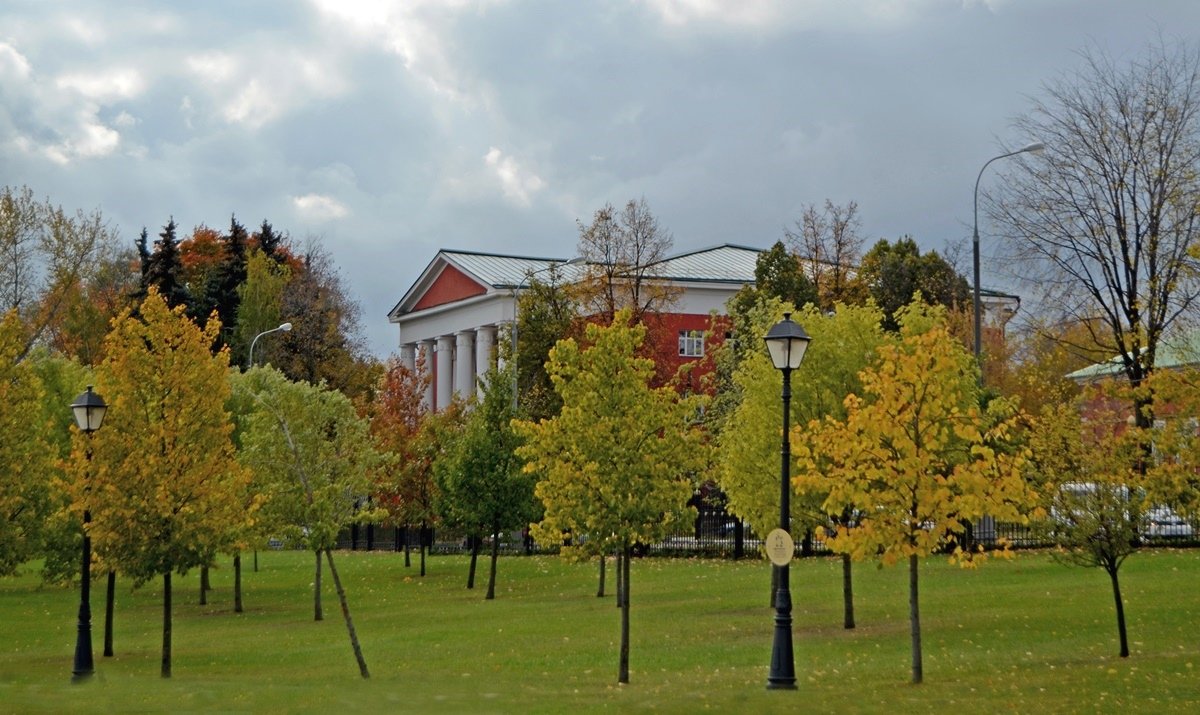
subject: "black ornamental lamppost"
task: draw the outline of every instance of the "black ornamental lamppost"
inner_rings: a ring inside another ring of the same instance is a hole
[[[783,320],[772,327],[764,338],[774,366],[782,372],[782,428],[780,491],[780,527],[767,535],[767,552],[777,571],[777,589],[775,595],[774,637],[767,689],[796,689],[796,682],[792,641],[792,608],[789,580],[789,563],[794,553],[794,541],[789,534],[790,520],[790,449],[789,434],[791,385],[791,372],[800,366],[811,338],[800,325],[791,320],[791,313],[785,313]]]
[[[94,669],[91,632],[90,589],[91,544],[89,532],[90,512],[85,501],[83,520],[83,539],[81,565],[81,597],[78,615],[77,635],[73,671],[73,682],[85,681],[93,675]],[[92,456],[91,434],[100,428],[108,407],[101,397],[93,391],[93,386],[89,385],[84,393],[80,394],[70,406],[78,429],[87,435],[86,459],[88,471],[85,475],[85,481],[90,478],[90,464]]]

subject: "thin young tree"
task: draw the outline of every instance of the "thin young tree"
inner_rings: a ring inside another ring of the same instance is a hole
[[[504,370],[492,369],[485,377],[483,399],[469,412],[462,430],[453,441],[444,457],[434,464],[443,504],[456,521],[487,530],[491,537],[490,565],[486,600],[494,599],[501,529],[526,526],[535,515],[532,475],[523,471],[524,462],[515,454],[520,442],[511,425],[514,416],[511,377]]]
[[[136,317],[128,310],[116,322],[105,344],[105,361],[97,368],[96,385],[109,407],[103,429],[86,438],[77,433],[69,466],[73,512],[80,513],[90,508],[93,543],[102,560],[130,576],[139,585],[160,576],[163,583],[163,639],[161,675],[170,678],[172,651],[171,576],[207,564],[212,555],[226,549],[243,523],[254,516],[238,496],[250,476],[235,460],[230,416],[226,411],[228,352],[209,350],[220,327],[215,319],[201,329],[185,316],[183,305],[171,308],[152,286]]]
[[[371,444],[367,421],[358,414],[348,397],[335,390],[287,379],[272,368],[253,368],[241,377],[240,388],[252,393],[257,410],[246,420],[242,437],[244,460],[269,483],[270,496],[262,509],[271,521],[285,526],[287,537],[307,548],[315,554],[314,618],[321,621],[320,590],[321,557],[325,558],[332,576],[351,644],[362,678],[370,677],[349,609],[347,596],[333,557],[339,532],[351,523],[371,523],[381,514],[359,508],[359,498],[370,493],[370,475],[383,457]]]
[[[532,530],[539,543],[559,546],[569,534],[569,543],[560,551],[566,559],[585,560],[618,552],[622,557],[621,630],[618,683],[629,683],[630,557],[635,543],[653,543],[690,518],[688,504],[696,474],[707,465],[707,447],[698,423],[703,396],[683,397],[672,387],[651,388],[655,367],[649,359],[636,356],[646,333],[645,326],[630,324],[631,310],[619,310],[611,326],[587,325],[584,348],[573,339],[563,340],[550,353],[549,372],[564,406],[557,416],[537,422],[514,421],[515,432],[525,441],[516,451],[527,463],[526,469],[539,477],[535,492],[545,507],[545,516]]]
[[[801,491],[814,491],[824,496],[823,508],[827,514],[856,513],[856,523],[826,534],[829,548],[857,560],[875,560],[885,565],[908,561],[912,683],[924,681],[919,599],[919,560],[957,540],[956,557],[966,560],[976,557],[960,548],[965,522],[987,515],[1021,522],[1033,497],[1022,476],[1023,455],[997,449],[994,443],[1005,440],[1015,421],[981,413],[977,403],[972,357],[938,320],[927,329],[909,313],[900,317],[906,333],[899,343],[880,346],[876,363],[861,372],[862,396],[847,396],[845,419],[825,418],[793,431],[799,470],[794,482]]]

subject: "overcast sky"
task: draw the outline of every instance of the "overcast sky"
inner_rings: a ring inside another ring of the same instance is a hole
[[[1025,143],[1010,127],[1045,83],[1079,66],[1078,51],[1091,45],[1127,60],[1157,37],[1193,41],[1200,26],[1200,2],[1193,0],[447,0],[208,0],[193,2],[115,2],[111,0],[3,0],[0,11],[0,183],[26,186],[68,209],[101,209],[130,245],[144,225],[155,235],[172,215],[185,236],[200,223],[224,230],[232,213],[251,228],[266,218],[298,242],[320,236],[364,310],[364,326],[373,351],[382,358],[395,349],[397,332],[385,316],[440,247],[565,258],[575,256],[577,226],[602,205],[643,197],[673,237],[676,252],[729,243],[768,248],[810,203],[857,201],[868,241],[911,234],[928,250],[970,237],[974,178],[988,157]],[[987,271],[985,246],[985,285],[1004,280],[998,271]]]

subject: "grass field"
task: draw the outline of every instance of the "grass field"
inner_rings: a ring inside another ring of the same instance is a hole
[[[136,591],[118,583],[114,658],[102,658],[103,585],[92,588],[97,677],[82,685],[70,684],[78,591],[39,586],[36,574],[0,580],[0,712],[461,712],[465,713],[688,712],[1052,712],[1200,712],[1200,550],[1157,550],[1134,555],[1122,570],[1133,657],[1119,659],[1108,578],[1100,571],[1067,568],[1033,552],[966,572],[935,558],[922,565],[922,604],[926,683],[910,686],[906,570],[856,566],[857,630],[841,629],[840,562],[825,557],[794,562],[792,570],[798,691],[765,691],[773,625],[767,563],[760,561],[641,559],[632,564],[631,684],[616,686],[618,614],[613,598],[596,598],[596,565],[567,565],[553,557],[502,557],[496,601],[484,602],[485,570],[473,591],[465,590],[467,559],[459,556],[433,558],[423,579],[394,553],[343,552],[336,555],[372,678],[360,679],[328,574],[324,622],[312,621],[312,554],[276,551],[260,555],[260,572],[244,574],[246,613],[233,614],[229,567],[214,570],[209,606],[198,606],[196,573],[176,580],[173,679],[160,679],[161,595],[157,583]]]

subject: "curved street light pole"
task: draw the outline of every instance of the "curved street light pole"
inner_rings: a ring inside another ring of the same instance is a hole
[[[247,369],[253,367],[253,359],[254,349],[258,339],[265,335],[279,331],[288,332],[293,328],[291,322],[285,322],[274,328],[258,333],[252,340],[248,353]]]
[[[974,355],[978,364],[981,359],[981,320],[980,269],[980,243],[978,227],[978,198],[980,181],[985,170],[992,163],[998,160],[1029,152],[1036,153],[1042,152],[1046,146],[1040,142],[1035,142],[1014,151],[996,156],[984,163],[979,172],[974,188],[973,266],[973,339]],[[980,378],[982,381],[982,368],[980,364]]]

